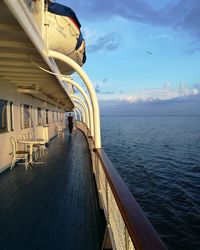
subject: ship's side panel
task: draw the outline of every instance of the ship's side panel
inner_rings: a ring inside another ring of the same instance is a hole
[[[12,149],[10,141],[10,135],[18,139],[22,139],[22,134],[24,133],[28,135],[29,133],[33,133],[39,138],[44,138],[46,142],[53,138],[56,134],[56,126],[59,125],[64,124],[64,115],[63,110],[57,108],[57,107],[35,98],[30,95],[26,94],[18,93],[17,86],[3,79],[0,79],[0,105],[1,103],[0,111],[1,109],[0,117],[1,115],[0,121],[1,125],[0,134],[0,172],[1,172],[10,165],[12,158]],[[25,113],[27,113],[28,119],[28,125],[24,118]],[[24,106],[28,110],[24,111]],[[22,148],[23,146],[18,145]]]

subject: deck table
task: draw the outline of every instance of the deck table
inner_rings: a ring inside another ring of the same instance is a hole
[[[35,145],[42,144],[40,145],[45,144],[45,140],[43,139],[21,139],[16,142],[29,145],[29,150],[30,158],[28,164],[32,165],[37,164],[41,164],[44,162],[37,162],[33,161],[33,146]]]

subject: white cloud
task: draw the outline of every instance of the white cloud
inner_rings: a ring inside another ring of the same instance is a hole
[[[194,87],[189,87],[182,83],[181,83],[177,89],[170,87],[170,83],[166,83],[162,88],[151,89],[147,89],[135,91],[134,90],[134,94],[128,95],[126,93],[120,96],[120,100],[122,101],[126,101],[130,103],[145,102],[159,101],[163,101],[175,99],[180,98],[185,98],[196,95],[200,93],[198,89]]]
[[[159,34],[155,35],[150,35],[149,39],[150,38],[152,40],[158,40],[160,39],[165,40],[172,41],[175,39],[173,37],[168,34]]]
[[[198,88],[197,90],[195,87],[192,91],[192,95],[196,95],[199,94]]]
[[[94,37],[96,37],[97,33],[95,30],[87,27],[83,27],[82,30],[83,36],[87,44],[87,46],[91,45],[93,42]]]

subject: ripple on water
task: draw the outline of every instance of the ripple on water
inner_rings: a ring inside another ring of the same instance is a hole
[[[151,221],[169,249],[181,250],[200,249],[200,242],[199,238],[200,232],[200,198],[199,194],[200,186],[200,117],[126,117],[122,119],[118,117],[104,117],[102,120],[102,138],[104,148],[122,177],[146,214]]]

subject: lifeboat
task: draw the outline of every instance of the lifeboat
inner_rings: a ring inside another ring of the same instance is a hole
[[[48,40],[48,49],[56,51],[66,55],[72,59],[81,66],[85,63],[86,59],[85,47],[85,43],[80,29],[81,25],[76,15],[72,9],[68,7],[61,4],[55,3],[48,1],[48,7],[46,13],[47,34]],[[60,71],[65,74],[70,74],[74,72],[74,71],[71,67],[60,61],[56,59],[56,62]]]

